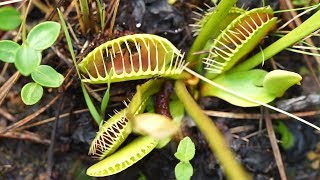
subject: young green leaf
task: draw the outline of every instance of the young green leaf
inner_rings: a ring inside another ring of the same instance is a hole
[[[20,14],[15,8],[11,7],[7,6],[9,7],[4,7],[0,8],[0,30],[9,31],[7,30],[12,30],[16,28],[20,25],[21,21],[21,17]]]
[[[175,157],[181,161],[185,162],[189,161],[194,157],[195,153],[195,146],[191,139],[189,137],[185,137],[184,139],[180,141],[177,151],[174,155],[175,155]]]
[[[38,102],[41,98],[43,94],[43,88],[39,84],[32,82],[23,86],[22,90],[21,91],[21,97],[23,102],[27,105],[32,105]]]
[[[16,52],[20,46],[16,42],[8,40],[4,40],[0,41],[0,60],[1,60],[8,63],[13,63],[15,60],[15,56]]]
[[[27,44],[31,47],[36,50],[42,50],[46,49],[51,46],[52,46],[54,42],[55,42],[59,35],[61,27],[59,23],[51,21],[47,21],[49,22],[44,22],[39,24],[32,28],[27,37]]]
[[[177,179],[178,180],[190,180],[190,179],[193,174],[193,169],[192,165],[188,162],[180,162],[176,165],[175,170],[175,175]]]
[[[267,74],[263,82],[263,86],[266,88],[269,93],[273,94],[277,97],[281,97],[285,92],[288,88],[295,84],[297,84],[299,85],[302,78],[299,74],[293,72],[282,70],[273,70]]]
[[[27,46],[22,46],[17,50],[15,58],[15,65],[18,70],[22,75],[27,76],[31,74],[40,64],[41,62],[42,56],[40,51],[36,51]]]
[[[39,65],[31,74],[31,76],[34,81],[42,86],[48,87],[52,87],[54,88],[59,87],[62,83],[64,79],[63,75],[62,75],[56,71],[56,70],[51,67],[47,65]]]
[[[272,101],[276,98],[281,96],[287,89],[296,84],[299,84],[302,78],[299,74],[292,72],[280,70],[276,70],[269,72],[269,73],[263,70],[257,69],[253,69],[248,71],[228,73],[221,75],[213,80],[216,83],[233,90],[240,95],[252,98],[259,101],[264,103],[268,103]],[[233,95],[222,90],[216,88],[206,83],[201,88],[201,94],[204,96],[215,96],[227,101],[232,104],[242,107],[251,107],[258,106],[261,104],[254,103],[242,98],[237,97]]]
[[[287,126],[282,122],[280,120],[277,125],[277,127],[276,125],[274,129],[276,130],[275,131],[281,135],[281,142],[280,146],[281,145],[283,149],[288,150],[294,146],[294,136]]]
[[[169,105],[170,113],[172,115],[173,119],[173,121],[177,122],[181,122],[181,121],[184,116],[184,106],[180,100],[176,99],[176,100],[171,101]]]

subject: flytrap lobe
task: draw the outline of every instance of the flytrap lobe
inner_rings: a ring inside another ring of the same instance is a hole
[[[161,79],[152,79],[141,85],[137,86],[137,93],[133,97],[129,105],[124,109],[114,115],[101,126],[96,136],[92,142],[90,147],[89,154],[102,161],[100,161],[88,168],[87,175],[96,177],[107,176],[118,173],[129,167],[140,160],[154,149],[159,144],[157,139],[145,134],[126,145],[121,148],[120,147],[129,135],[133,132],[135,116],[143,112],[145,108],[147,99],[156,93],[160,90],[164,81]]]
[[[132,131],[130,121],[126,118],[126,114],[125,109],[124,109],[113,116],[101,126],[96,136],[92,142],[88,154],[100,160],[114,152],[125,140]]]
[[[220,74],[229,70],[230,69],[245,56],[254,49],[270,30],[275,26],[277,18],[273,16],[273,10],[269,7],[265,7],[253,9],[244,13],[239,16],[229,24],[215,40],[210,49],[209,56],[205,59],[206,69],[208,69],[209,73]]]
[[[128,35],[107,42],[99,46],[87,55],[79,65],[79,69],[81,70],[84,82],[95,84],[107,83],[110,74],[111,76],[111,82],[118,82],[130,80],[143,79],[149,78],[157,76],[166,77],[175,76],[173,75],[181,74],[185,65],[183,58],[183,54],[168,40],[159,36],[148,34],[136,34],[134,35]]]
[[[211,7],[208,5],[206,5],[208,9],[206,10],[200,8],[196,8],[199,10],[197,11],[193,11],[193,13],[195,16],[195,17],[191,19],[195,20],[195,23],[189,25],[191,28],[192,33],[193,31],[193,36],[197,36],[202,29],[206,24],[214,12],[214,11],[216,7]],[[232,22],[231,21],[238,17],[240,15],[246,12],[244,9],[236,7],[232,7],[229,11],[227,16],[225,17],[224,21],[219,23],[216,27],[217,28],[221,30],[222,30],[228,25]]]
[[[154,149],[158,143],[159,142],[155,139],[149,136],[141,136],[119,150],[115,153],[106,158],[90,167],[87,170],[87,175],[92,176],[99,177],[112,175],[124,170],[140,160]]]

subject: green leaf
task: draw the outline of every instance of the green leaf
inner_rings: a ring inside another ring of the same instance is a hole
[[[177,151],[174,155],[175,155],[175,157],[181,161],[182,161],[186,162],[191,160],[194,157],[195,153],[195,146],[191,139],[189,137],[185,137],[184,139],[180,141]]]
[[[29,75],[40,65],[42,57],[40,51],[36,51],[26,46],[22,46],[17,50],[15,58],[15,65],[18,70],[22,75],[27,76]]]
[[[34,81],[42,86],[49,87],[57,88],[58,87],[61,85],[64,79],[63,75],[62,75],[56,71],[56,70],[51,67],[47,65],[39,65],[31,74],[31,76]]]
[[[237,92],[239,95],[249,97],[264,103],[268,103],[272,101],[291,86],[299,82],[297,78],[292,76],[291,73],[280,73],[284,76],[278,77],[272,71],[270,76],[268,72],[260,69],[253,69],[253,70],[237,72],[232,73],[228,73],[221,75],[213,80],[214,82],[219,84],[227,88]],[[224,91],[214,87],[208,84],[204,84],[201,88],[201,94],[204,96],[213,96],[218,97],[234,105],[242,107],[248,107],[259,106],[259,104],[253,103],[242,98],[235,96]],[[280,83],[280,79],[287,82],[288,83],[281,82]]]
[[[300,82],[302,79],[302,77],[298,74],[293,72],[281,70],[273,70],[267,74],[263,82],[263,86],[267,89],[268,92],[273,94],[277,97],[281,97],[285,92],[288,88],[295,84],[300,84]]]
[[[170,113],[172,116],[174,121],[177,122],[181,122],[181,121],[184,116],[184,107],[182,103],[179,99],[177,99],[172,101],[171,101],[169,105]]]
[[[0,30],[9,31],[7,30],[12,30],[16,28],[20,25],[21,21],[21,16],[20,14],[15,8],[11,7],[7,6],[9,7],[4,7],[0,8]]]
[[[108,87],[103,97],[101,104],[101,109],[100,107],[101,112],[100,113],[101,119],[104,119],[105,118],[105,114],[107,106],[109,102],[110,94],[111,80],[111,76],[109,76],[107,87],[108,85]],[[111,72],[113,72],[112,70]]]
[[[192,165],[188,162],[180,162],[176,165],[175,170],[175,175],[177,179],[178,180],[190,180],[192,175],[193,175],[193,169]]]
[[[23,86],[22,90],[21,91],[21,97],[23,102],[27,105],[32,105],[38,102],[41,98],[43,94],[43,88],[39,84],[32,82]]]
[[[272,101],[276,98],[280,96],[290,87],[295,84],[298,84],[301,79],[300,75],[295,73],[281,70],[277,70],[269,72],[269,73],[263,70],[257,69],[253,69],[253,70],[237,72],[232,73],[228,73],[221,75],[213,80],[214,82],[219,84],[238,93],[239,95],[252,98],[259,101],[264,103],[268,103]],[[228,102],[237,106],[244,107],[248,107],[259,106],[259,104],[253,103],[242,98],[235,96],[217,88],[216,88],[206,83],[201,87],[201,94],[204,96],[213,96],[218,97]]]
[[[32,28],[27,37],[27,44],[31,47],[36,50],[42,50],[46,49],[51,46],[52,46],[54,42],[55,42],[59,35],[61,27],[59,23],[51,21],[47,21],[49,22],[44,22],[39,24]]]
[[[274,128],[276,132],[281,134],[281,142],[280,146],[281,145],[283,149],[288,150],[293,147],[294,143],[294,136],[289,129],[283,122],[279,121],[277,126],[274,127],[276,128]]]
[[[0,41],[0,60],[1,60],[8,63],[13,63],[15,60],[15,56],[16,52],[20,46],[16,42],[8,40],[4,40]]]

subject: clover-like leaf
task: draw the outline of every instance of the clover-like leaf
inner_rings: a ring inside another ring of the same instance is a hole
[[[288,88],[295,84],[298,84],[301,79],[300,75],[295,73],[281,70],[276,70],[269,73],[263,70],[257,69],[253,69],[253,70],[237,72],[232,73],[228,73],[221,75],[213,80],[214,82],[219,84],[238,93],[240,96],[249,97],[253,99],[257,100],[263,103],[268,103],[272,101],[277,97],[281,96]],[[204,84],[201,89],[202,96],[215,96],[220,98],[228,102],[237,106],[244,107],[249,107],[258,106],[260,105],[228,93],[224,91],[214,87],[208,84]]]
[[[44,22],[39,24],[32,28],[27,37],[27,44],[31,47],[36,50],[42,50],[46,49],[51,46],[52,46],[54,42],[55,42],[59,35],[61,27],[59,23],[51,21],[47,21],[49,22]]]
[[[47,65],[39,65],[31,74],[31,76],[34,81],[42,86],[48,87],[52,87],[54,88],[59,87],[62,83],[64,79],[63,75],[59,73],[54,69],[51,67]]]
[[[24,45],[19,48],[18,49],[15,56],[15,65],[18,70],[22,75],[27,76],[29,75],[40,65],[42,57],[40,51],[37,51],[27,46]]]
[[[190,180],[190,179],[193,174],[193,169],[192,165],[188,162],[180,162],[176,165],[175,170],[175,175],[177,179],[178,180]]]
[[[195,146],[191,139],[189,137],[185,137],[184,139],[180,141],[177,151],[174,155],[175,157],[181,161],[182,161],[186,162],[191,160],[194,157],[195,153]]]
[[[41,98],[43,94],[43,88],[39,84],[32,82],[23,86],[22,90],[21,91],[21,97],[23,102],[27,105],[32,105],[38,102]]]
[[[1,7],[0,10],[0,30],[9,31],[7,30],[12,30],[16,28],[20,25],[21,21],[21,16],[20,14],[15,8],[7,6],[8,7]]]
[[[4,40],[0,41],[0,60],[1,60],[8,63],[13,63],[15,60],[15,56],[16,52],[20,46],[16,42],[8,40]]]

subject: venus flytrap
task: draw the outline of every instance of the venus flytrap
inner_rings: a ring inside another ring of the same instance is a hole
[[[31,76],[35,83],[29,83],[24,86],[21,91],[21,95],[23,102],[27,105],[32,105],[38,102],[41,98],[43,94],[43,87],[57,88],[63,83],[64,77],[54,69],[47,65],[40,65],[42,58],[41,52],[51,46],[56,40],[60,32],[60,26],[58,23],[49,21],[41,23],[32,28],[27,37],[26,41],[21,45],[9,40],[4,40],[0,41],[0,60],[9,63],[14,63],[16,68],[22,75],[27,76],[31,75]]]
[[[212,81],[230,89],[244,96],[252,98],[261,102],[267,103],[273,101],[276,97],[281,97],[286,90],[295,84],[299,84],[302,78],[299,74],[287,71],[281,70],[276,70],[269,72],[259,69],[251,69],[253,70],[224,74],[219,76]],[[228,93],[224,90],[220,89],[209,84],[204,84],[201,88],[201,94],[204,96],[213,96],[218,97],[228,102],[237,106],[246,107],[250,107],[259,106],[260,104],[255,103]]]
[[[213,87],[212,84],[206,83],[202,84],[201,89],[201,94],[204,96],[215,96],[225,100],[234,105],[245,107],[262,105],[261,103],[268,103],[272,101],[277,97],[281,97],[285,90],[295,84],[300,84],[301,76],[295,73],[281,70],[273,71],[269,73],[263,70],[249,70],[233,73],[235,65],[248,54],[275,25],[276,20],[270,7],[263,7],[261,8],[256,8],[241,14],[232,21],[221,33],[214,41],[210,49],[209,54],[205,61],[207,71],[206,76],[208,78],[212,81],[226,88],[231,89],[239,95],[252,98],[259,101],[260,103],[256,103],[249,101],[242,97],[236,96],[216,87]],[[262,53],[260,59],[268,58]],[[245,63],[247,60],[241,60]]]
[[[108,89],[111,83],[140,79],[157,78],[137,87],[137,91],[127,108],[117,113],[100,127],[99,131],[90,148],[90,154],[96,155],[101,160],[86,171],[89,176],[108,176],[119,172],[127,168],[145,156],[162,142],[168,142],[168,137],[174,132],[162,132],[163,127],[177,126],[165,117],[152,113],[144,113],[147,100],[153,95],[160,91],[163,80],[161,77],[174,79],[178,79],[175,84],[175,92],[177,96],[208,141],[209,146],[219,160],[225,171],[227,178],[232,179],[250,179],[250,177],[236,160],[234,155],[224,140],[223,136],[215,126],[211,119],[204,114],[187,90],[183,80],[188,79],[193,75],[204,81],[202,85],[202,93],[219,97],[239,106],[257,106],[261,105],[293,117],[315,128],[319,128],[288,113],[266,104],[275,98],[280,96],[291,86],[300,82],[301,76],[292,72],[277,70],[268,73],[263,70],[249,68],[244,70],[234,71],[234,66],[244,63],[247,55],[273,27],[276,21],[272,11],[269,7],[259,8],[248,11],[242,11],[229,19],[230,23],[222,32],[218,28],[211,31],[218,23],[228,16],[235,1],[222,0],[217,8],[203,24],[204,26],[199,32],[196,40],[187,57],[190,67],[197,66],[203,62],[192,53],[203,50],[204,44],[210,44],[210,51],[205,63],[208,71],[213,70],[206,78],[187,67],[183,60],[183,55],[167,40],[156,35],[142,34],[130,35],[109,41],[101,45],[88,54],[81,63],[77,66],[70,38],[64,23],[63,25],[69,48],[79,76],[82,80],[81,85],[85,98],[91,113],[98,124],[105,118],[96,110],[85,88],[83,83],[102,84],[108,83]],[[117,149],[131,132],[139,133],[141,137],[118,150]],[[162,127],[152,127],[151,118],[158,118],[157,122]],[[160,134],[152,134],[154,129],[159,130]],[[209,38],[216,38],[211,45]],[[62,15],[59,11],[60,18],[63,23]]]
[[[167,39],[158,36],[147,34],[136,34],[134,35],[127,35],[105,43],[96,48],[87,55],[79,65],[79,69],[80,69],[84,78],[84,82],[92,83],[93,84],[106,83],[110,73],[110,69],[112,69],[111,82],[115,82],[150,78],[155,76],[170,77],[174,77],[181,74],[185,65],[183,60],[183,56],[178,49],[171,44]]]
[[[146,100],[153,94],[159,91],[160,84],[156,83],[163,83],[158,80],[151,80],[137,87],[137,93],[135,94],[127,108],[117,113],[113,116],[100,127],[96,137],[92,142],[89,152],[89,154],[94,156],[101,160],[92,166],[87,171],[88,176],[108,176],[122,171],[134,164],[145,156],[160,144],[163,146],[163,142],[168,143],[167,138],[171,136],[178,131],[179,125],[168,118],[162,115],[151,113],[142,113],[144,110]],[[133,132],[142,136],[122,148],[117,150],[131,132]]]

